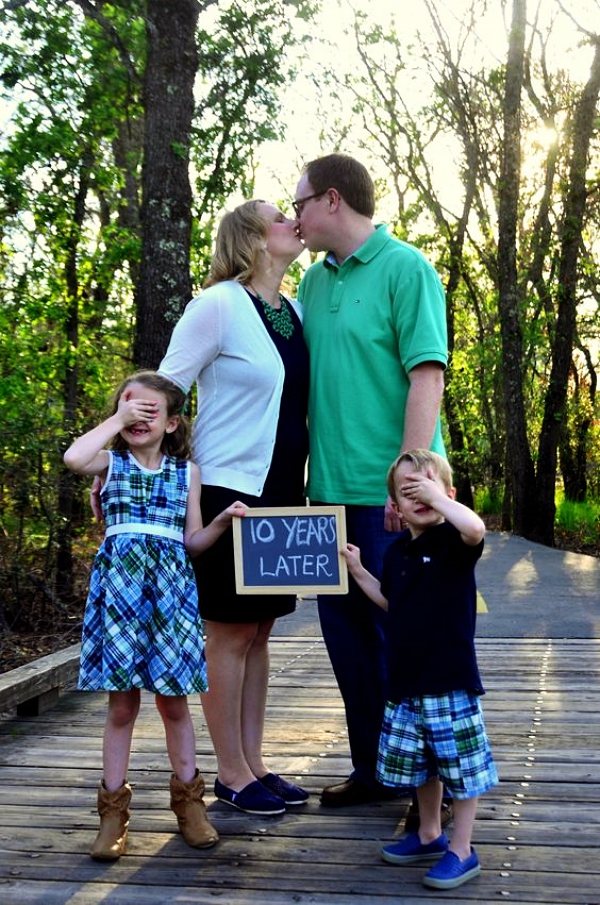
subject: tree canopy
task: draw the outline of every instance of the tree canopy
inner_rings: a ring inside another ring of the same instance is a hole
[[[600,431],[597,390],[600,349],[598,258],[600,251],[600,6],[597,0],[567,4],[463,2],[452,8],[420,0],[409,24],[380,0],[363,12],[347,2],[326,4],[304,0],[44,0],[0,0],[1,89],[5,113],[0,145],[0,376],[1,565],[5,627],[27,620],[24,601],[58,607],[81,594],[91,546],[85,484],[62,468],[62,452],[71,437],[100,419],[111,388],[134,367],[158,365],[180,312],[207,274],[216,221],[224,206],[268,184],[270,201],[290,197],[303,161],[334,150],[355,154],[375,173],[380,209],[397,235],[420,246],[434,263],[446,287],[451,355],[444,409],[447,444],[461,498],[470,504],[482,491],[503,506],[503,527],[547,544],[553,544],[557,487],[571,500],[600,499]],[[483,15],[501,7],[505,14],[491,52],[480,32]],[[575,75],[563,62],[576,50],[579,67]]]

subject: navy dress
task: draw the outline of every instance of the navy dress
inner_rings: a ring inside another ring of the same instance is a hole
[[[308,430],[307,425],[309,366],[308,353],[303,336],[301,323],[292,307],[288,305],[294,326],[293,334],[287,339],[275,331],[266,316],[259,300],[249,293],[271,339],[275,345],[284,365],[285,373],[276,438],[272,460],[262,494],[259,498],[227,488],[202,484],[201,507],[203,521],[205,525],[237,499],[251,507],[268,506],[298,506],[304,504],[305,469],[308,452]],[[235,587],[235,573],[233,553],[233,535],[231,527],[207,550],[193,560],[198,584],[202,619],[227,623],[264,621],[288,614],[295,610],[296,595],[237,595]]]

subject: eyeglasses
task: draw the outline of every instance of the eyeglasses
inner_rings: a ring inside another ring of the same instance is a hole
[[[301,215],[305,205],[308,201],[314,199],[319,198],[326,194],[326,190],[322,192],[316,193],[308,196],[304,198],[295,200],[291,202],[294,212],[298,219]]]

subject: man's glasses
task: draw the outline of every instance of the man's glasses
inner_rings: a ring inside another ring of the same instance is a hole
[[[327,191],[323,191],[308,196],[304,198],[295,200],[291,202],[294,212],[298,219],[301,215],[303,210],[306,203],[310,200],[322,197]]]

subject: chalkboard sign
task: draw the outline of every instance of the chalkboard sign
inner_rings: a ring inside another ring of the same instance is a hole
[[[233,519],[236,585],[238,594],[327,593],[347,593],[348,585],[346,561],[339,551],[346,546],[345,509],[340,506],[307,506],[303,507],[250,508],[242,518]]]

